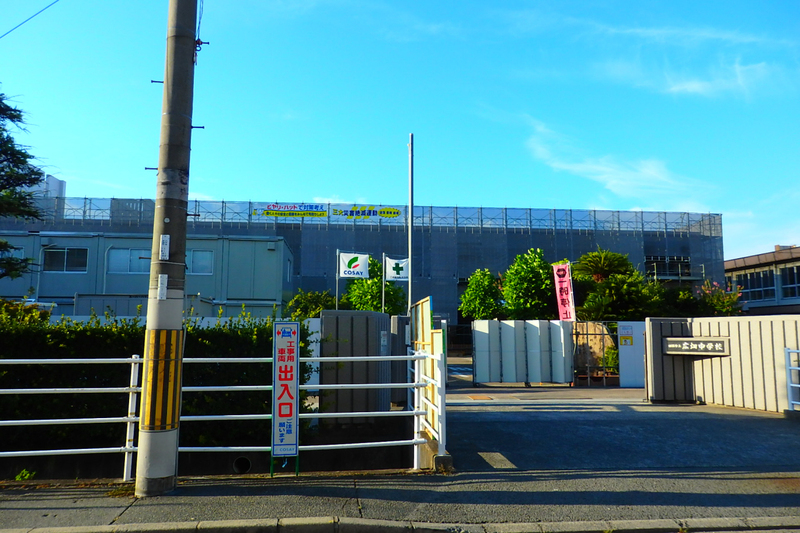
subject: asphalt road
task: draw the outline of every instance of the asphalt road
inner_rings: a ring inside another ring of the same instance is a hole
[[[725,519],[742,518],[752,521],[731,521],[731,531],[768,522],[787,531],[800,526],[800,422],[780,415],[701,405],[655,405],[644,402],[642,390],[548,387],[518,388],[473,387],[467,378],[457,378],[448,391],[448,451],[452,454],[456,472],[449,475],[382,473],[356,473],[294,477],[182,478],[178,489],[170,495],[144,499],[133,498],[131,485],[121,487],[100,482],[24,485],[5,483],[0,491],[0,529],[64,526],[331,517],[471,525],[540,523],[578,522],[600,531],[609,527],[588,525],[616,520],[667,520],[688,527],[695,520],[711,520],[718,531]]]

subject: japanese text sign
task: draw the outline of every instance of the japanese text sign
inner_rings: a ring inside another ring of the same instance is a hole
[[[568,321],[575,321],[575,311],[570,264],[553,265],[556,297],[558,306],[558,316],[559,320]]]
[[[662,353],[665,355],[680,355],[703,356],[709,357],[718,356],[730,356],[730,345],[728,337],[664,337],[662,340]]]
[[[299,328],[299,322],[275,322],[273,326],[273,384],[272,407],[272,456],[298,456],[299,432],[298,416],[299,406],[299,375],[300,371]]]

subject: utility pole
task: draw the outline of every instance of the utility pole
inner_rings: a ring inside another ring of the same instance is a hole
[[[182,358],[184,341],[183,318],[187,213],[196,39],[197,0],[170,0],[169,8],[159,157],[144,354],[135,493],[137,497],[155,496],[172,491],[177,484],[178,433],[181,401]]]

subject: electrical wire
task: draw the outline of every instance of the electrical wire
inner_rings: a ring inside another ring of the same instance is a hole
[[[203,16],[203,10],[204,6],[203,4],[203,0],[199,0],[198,11],[199,11],[198,16],[197,28],[196,33],[196,39],[200,41],[200,29]]]
[[[61,0],[56,0],[36,13],[13,28],[2,35],[0,35],[0,40],[6,36],[26,23],[52,6]]]

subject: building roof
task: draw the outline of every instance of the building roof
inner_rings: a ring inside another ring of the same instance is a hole
[[[776,251],[744,257],[725,261],[724,266],[726,272],[731,271],[788,262],[795,260],[800,260],[800,247],[796,246],[786,247],[776,246]]]

